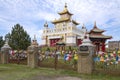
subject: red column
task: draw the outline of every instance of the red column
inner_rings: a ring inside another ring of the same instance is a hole
[[[53,38],[51,41],[51,46],[53,46]]]
[[[52,39],[51,41],[51,45],[52,47],[54,43],[54,39]]]
[[[56,40],[55,38],[53,41],[53,46],[55,46]]]
[[[105,52],[105,43],[103,41],[102,46],[102,51]]]
[[[51,43],[52,43],[50,38],[50,45],[51,47]]]
[[[81,39],[77,39],[77,45],[78,45],[82,44],[82,40]]]

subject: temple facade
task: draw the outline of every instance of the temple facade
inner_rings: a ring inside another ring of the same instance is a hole
[[[111,39],[112,37],[113,36],[108,36],[103,34],[103,32],[106,30],[99,29],[96,24],[96,23],[95,21],[94,26],[92,30],[90,30],[89,35],[89,37],[92,42],[96,47],[96,52],[100,51],[100,50],[104,52],[105,52],[105,43],[107,39]]]
[[[68,8],[67,10],[67,5],[65,4],[63,11],[62,11],[58,13],[60,16],[60,18],[58,19],[53,20],[52,23],[54,24],[54,28],[50,29],[46,21],[45,25],[44,23],[44,28],[42,36],[42,45],[53,46],[55,46],[58,41],[61,41],[67,45],[65,46],[76,46],[81,44],[81,42],[85,35],[87,30],[86,29],[84,25],[83,25],[81,29],[79,29],[78,30],[77,25],[79,25],[79,23],[72,19],[72,16],[73,14],[69,12]]]

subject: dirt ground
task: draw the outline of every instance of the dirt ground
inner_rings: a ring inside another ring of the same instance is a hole
[[[64,76],[55,77],[51,76],[37,76],[28,80],[82,80],[80,78],[76,77]]]
[[[54,79],[56,80],[82,80],[80,78],[74,77],[60,77],[58,78]]]

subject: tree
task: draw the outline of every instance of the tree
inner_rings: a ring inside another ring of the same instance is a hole
[[[6,34],[5,38],[8,38],[9,41],[9,45],[13,48],[11,49],[20,50],[26,50],[28,46],[29,46],[31,42],[31,38],[30,37],[20,24],[16,24],[16,26],[15,24],[13,28],[12,26],[12,30],[11,33]]]
[[[4,45],[4,41],[2,36],[0,36],[0,50],[3,45]]]

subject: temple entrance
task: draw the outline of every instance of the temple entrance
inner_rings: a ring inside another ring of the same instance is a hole
[[[100,43],[94,43],[96,47],[96,48],[97,53],[100,49]]]
[[[82,40],[81,39],[77,39],[77,41],[76,42],[78,46],[81,44],[82,44]]]
[[[50,46],[55,46],[56,44],[60,39],[61,38],[57,38],[55,39],[50,39]]]
[[[100,50],[104,52],[105,52],[105,40],[103,39],[91,39],[93,44],[96,46],[96,52],[99,52]]]

